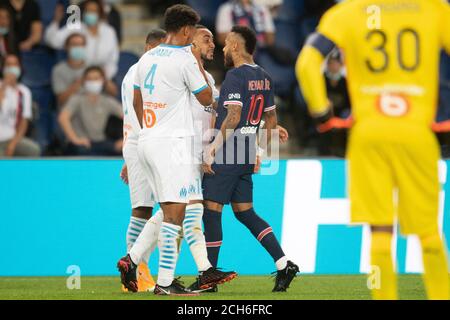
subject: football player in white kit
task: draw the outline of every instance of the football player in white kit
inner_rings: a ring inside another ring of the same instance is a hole
[[[155,196],[155,201],[160,203],[164,216],[158,239],[160,254],[158,279],[154,292],[160,295],[193,295],[174,278],[186,208],[195,193],[200,195],[198,201],[201,201],[201,183],[194,185],[195,175],[193,147],[194,125],[192,115],[191,92],[203,107],[213,104],[212,91],[200,61],[200,51],[190,46],[196,31],[196,25],[200,19],[197,13],[186,5],[176,5],[167,9],[165,16],[165,27],[168,34],[165,43],[150,51],[141,58],[137,67],[134,95],[134,108],[142,129],[139,135],[138,153],[148,181]],[[119,261],[118,265],[122,275],[122,282],[131,292],[137,289],[135,266],[129,255]],[[208,286],[232,280],[237,274],[233,272],[223,272],[209,266],[203,271],[204,285]],[[194,213],[201,215],[202,211],[199,207]]]
[[[120,175],[124,182],[129,185],[130,199],[131,200],[132,212],[126,235],[127,253],[130,251],[145,225],[152,215],[153,208],[155,204],[153,197],[153,193],[146,179],[142,168],[138,158],[138,142],[140,127],[133,105],[134,82],[137,64],[135,64],[129,70],[125,76],[122,83],[122,102],[124,117],[124,134],[123,155],[125,162]],[[138,290],[140,292],[153,290],[155,283],[148,268],[149,253],[142,258],[143,262],[139,264],[137,272]],[[166,36],[166,32],[161,29],[155,29],[150,32],[146,38],[145,53],[163,42]],[[151,223],[158,224],[162,223],[162,213],[153,218]],[[128,291],[124,286],[122,291]]]

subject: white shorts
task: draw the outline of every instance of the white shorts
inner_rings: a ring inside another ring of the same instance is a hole
[[[145,174],[138,157],[138,149],[137,144],[133,144],[128,141],[123,150],[123,155],[125,162],[127,166],[129,186],[131,204],[132,208],[145,207],[154,207],[155,203],[154,199],[154,195],[150,186],[146,178]]]
[[[155,201],[161,203],[167,202],[184,203],[189,203],[190,200],[202,200],[201,178],[198,176],[200,169],[193,160],[193,150],[191,141],[191,137],[181,137],[179,138],[147,138],[139,140],[138,149],[138,154],[148,182],[155,195]]]

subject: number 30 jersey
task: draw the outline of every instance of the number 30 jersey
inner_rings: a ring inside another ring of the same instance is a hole
[[[233,148],[228,145],[223,148],[216,155],[216,160],[212,167],[214,171],[222,173],[239,175],[244,174],[253,173],[254,162],[256,157],[256,139],[263,113],[276,109],[274,102],[274,90],[271,78],[266,71],[257,65],[244,64],[237,68],[230,70],[227,74],[221,88],[217,112],[217,117],[215,129],[220,130],[222,124],[227,116],[228,112],[227,108],[231,105],[237,105],[241,107],[241,118],[232,138],[226,143],[233,143]],[[233,139],[234,143],[230,140]]]
[[[140,89],[143,100],[143,127],[140,134],[140,138],[186,137],[194,135],[192,112],[190,103],[191,93],[196,94],[207,88],[207,84],[199,68],[197,61],[193,55],[190,46],[175,46],[162,44],[144,54],[138,63],[134,85],[134,89]]]
[[[439,63],[440,51],[443,47],[450,54],[450,7],[444,0],[347,0],[330,9],[320,21],[318,32],[336,44],[343,52],[348,76],[349,92],[351,97],[352,111],[357,126],[362,126],[379,136],[398,135],[398,139],[408,139],[408,132],[419,127],[428,128],[434,120],[438,98]]]

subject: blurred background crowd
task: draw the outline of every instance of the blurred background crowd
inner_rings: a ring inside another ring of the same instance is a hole
[[[348,130],[337,130],[320,135],[314,127],[295,78],[295,61],[309,34],[314,31],[322,14],[335,4],[335,0],[187,0],[183,1],[161,0],[0,0],[0,69],[2,76],[0,80],[0,157],[23,156],[119,156],[122,149],[120,89],[122,80],[131,65],[135,63],[143,52],[145,37],[150,30],[161,26],[164,10],[174,3],[185,3],[197,10],[202,17],[201,23],[209,28],[215,34],[215,60],[206,66],[220,87],[225,74],[222,49],[226,35],[235,24],[251,26],[257,32],[258,44],[255,60],[273,76],[280,123],[290,131],[290,141],[281,147],[281,156],[317,156],[344,157]],[[328,59],[324,71],[330,103],[336,116],[346,118],[351,115],[351,104],[348,96],[344,65],[339,51],[334,51]],[[440,92],[437,121],[450,120],[450,58],[442,53]],[[444,156],[449,156],[450,134],[439,134]],[[79,23],[72,18],[78,14],[81,18]],[[73,3],[79,7],[70,7]]]

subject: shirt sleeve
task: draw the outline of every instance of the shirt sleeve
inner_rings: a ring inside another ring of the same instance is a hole
[[[120,118],[124,117],[123,116],[123,112],[122,107],[118,101],[117,101],[113,98],[108,97],[108,104],[110,109],[110,113]]]
[[[193,55],[192,55],[185,64],[183,68],[183,76],[186,84],[189,89],[194,95],[199,93],[208,87],[205,79],[199,68],[198,63]]]
[[[116,74],[118,70],[119,56],[120,56],[119,47],[118,41],[116,33],[112,27],[105,25],[104,28],[104,32],[103,36],[105,39],[109,39],[108,44],[109,42],[109,47],[110,53],[109,51],[108,57],[109,57],[104,66],[107,79],[112,79]]]
[[[212,89],[213,100],[217,101],[219,100],[220,94],[219,90],[217,89],[215,85],[215,81],[211,74],[207,72],[206,71],[206,75],[209,83]]]
[[[268,100],[266,104],[265,103],[264,112],[266,112],[271,111],[276,109],[275,101],[275,97],[272,79],[268,79],[270,82],[270,88],[271,88],[268,95]]]
[[[229,105],[236,105],[243,106],[242,86],[242,82],[240,80],[238,75],[233,71],[228,72],[224,81],[222,85],[221,92],[223,99],[223,105],[225,109]]]
[[[450,5],[447,3],[443,3],[443,9],[442,26],[440,34],[441,34],[442,38],[442,46],[449,55],[450,55],[450,35],[449,31],[450,29]]]
[[[52,22],[46,29],[44,37],[44,39],[47,45],[54,49],[58,50],[63,49],[65,40],[66,40],[67,36],[74,32],[66,27],[65,25],[61,30],[56,22]]]
[[[22,116],[24,119],[31,120],[32,118],[32,95],[30,90],[26,87],[22,85],[21,85],[19,89],[21,93],[22,97],[22,105],[23,109],[22,112]]]
[[[219,7],[219,8],[216,19],[216,32],[219,33],[226,33],[230,32],[233,26],[232,11],[232,7],[230,4],[226,3]]]
[[[63,108],[62,111],[67,111],[71,115],[75,114],[79,110],[80,104],[80,96],[76,95],[75,95],[71,97]]]
[[[68,87],[64,80],[64,78],[61,73],[60,68],[61,65],[57,65],[52,71],[52,86],[53,92],[57,95],[58,95],[65,91]]]
[[[326,12],[321,19],[318,27],[317,28],[318,33],[324,36],[330,40],[339,47],[345,48],[346,30],[347,23],[339,4],[334,7]]]
[[[271,14],[267,6],[261,6],[262,13],[264,18],[264,31],[268,33],[274,33],[275,31],[275,27],[273,19]]]
[[[41,22],[41,12],[40,7],[37,2],[34,1],[34,0],[29,3],[31,4],[29,8],[30,12],[30,21],[33,22],[37,22],[35,21]]]

